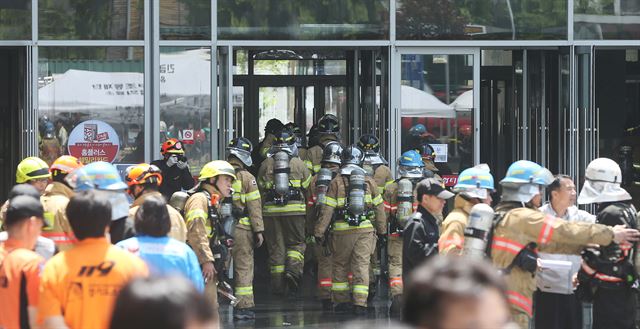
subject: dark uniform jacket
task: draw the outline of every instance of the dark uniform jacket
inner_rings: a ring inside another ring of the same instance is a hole
[[[163,181],[159,189],[159,190],[166,199],[168,201],[174,193],[183,189],[188,190],[194,187],[195,183],[188,166],[183,169],[178,168],[177,165],[170,167],[168,167],[164,159],[152,161],[151,165],[157,166],[162,172]]]
[[[435,217],[424,208],[418,205],[417,211],[409,220],[403,232],[403,274],[404,280],[411,271],[431,256],[438,254],[438,249],[439,231],[437,222]]]

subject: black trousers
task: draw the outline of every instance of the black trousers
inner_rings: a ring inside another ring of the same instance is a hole
[[[636,328],[635,324],[636,312],[636,296],[633,290],[626,288],[611,289],[599,287],[594,295],[593,308],[593,329],[631,329]]]
[[[582,304],[574,294],[568,295],[544,292],[537,290],[534,294],[534,321],[536,329],[582,329]]]

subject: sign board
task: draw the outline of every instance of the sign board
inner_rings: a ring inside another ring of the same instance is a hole
[[[448,160],[448,144],[430,144],[433,148],[436,154],[436,159],[435,157],[434,162],[438,163],[438,162],[442,163],[446,163]]]
[[[456,185],[457,184],[458,176],[459,175],[443,175],[442,178],[446,187],[452,187]]]
[[[81,162],[85,164],[98,161],[113,162],[118,154],[120,145],[118,136],[113,127],[103,121],[95,120],[90,120],[79,123],[71,132],[68,139],[68,150],[69,154],[78,158]]]
[[[185,129],[183,130],[182,131],[182,142],[185,144],[194,144],[194,130],[192,129]]]

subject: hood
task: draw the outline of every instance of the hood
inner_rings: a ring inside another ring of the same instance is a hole
[[[479,189],[469,189],[462,191],[458,192],[463,195],[464,195],[469,198],[485,199],[488,197],[489,193],[487,189],[477,188]]]
[[[503,201],[510,201],[517,202],[526,203],[532,200],[536,195],[540,193],[540,188],[538,184],[503,184],[501,199]]]
[[[108,200],[111,205],[111,220],[114,221],[124,217],[128,216],[130,206],[129,201],[125,192],[117,191],[105,191],[108,195]]]
[[[584,184],[577,199],[578,204],[584,204],[599,203],[620,201],[631,200],[632,198],[626,190],[621,187],[619,183],[615,183],[600,181],[594,181],[587,179]]]
[[[364,163],[369,164],[373,166],[380,165],[387,165],[388,163],[382,156],[376,153],[369,153],[365,152],[365,154]]]

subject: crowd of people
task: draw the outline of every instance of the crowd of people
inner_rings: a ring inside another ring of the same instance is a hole
[[[529,328],[532,321],[536,328],[582,328],[582,302],[593,303],[593,328],[635,328],[637,275],[636,263],[637,215],[629,195],[621,186],[621,168],[611,159],[597,158],[586,167],[585,181],[579,195],[570,176],[553,175],[539,164],[524,160],[513,163],[497,187],[489,167],[483,164],[461,171],[452,190],[446,188],[433,161],[436,155],[427,140],[415,139],[396,162],[396,179],[381,153],[378,137],[366,133],[353,145],[342,145],[338,119],[331,114],[323,116],[306,136],[295,124],[270,119],[265,128],[265,137],[258,147],[242,136],[229,142],[225,158],[204,164],[195,182],[189,171],[181,140],[169,139],[162,145],[162,159],[129,167],[123,177],[113,165],[103,162],[84,164],[72,156],[59,156],[50,166],[38,157],[25,158],[16,169],[16,184],[0,212],[2,229],[0,248],[0,328],[218,328],[218,297],[230,300],[235,320],[249,321],[255,318],[254,281],[255,249],[266,243],[270,276],[269,292],[282,301],[300,293],[306,268],[317,277],[317,298],[324,312],[366,317],[381,278],[388,278],[388,296],[377,296],[388,301],[389,316],[413,328]],[[576,208],[575,203],[598,205],[594,215]],[[542,204],[545,190],[550,202]]]

